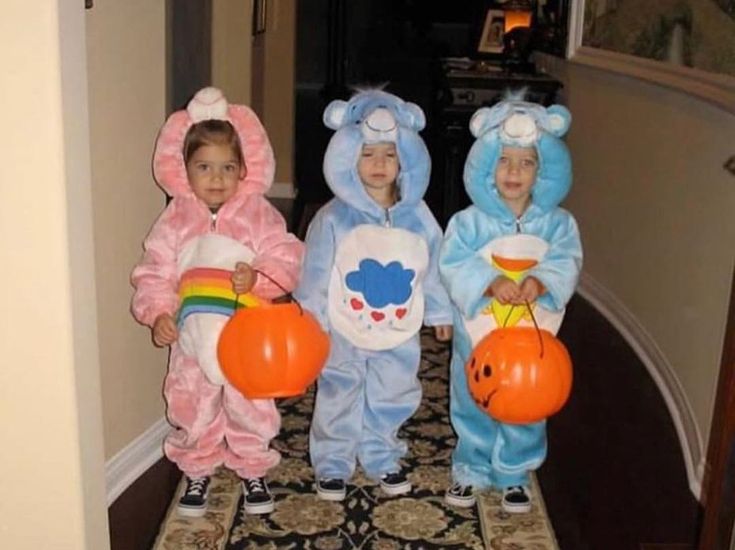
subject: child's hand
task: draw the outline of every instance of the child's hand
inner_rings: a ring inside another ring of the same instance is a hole
[[[171,315],[166,313],[158,316],[155,321],[152,330],[152,335],[153,341],[156,346],[163,347],[172,344],[177,340],[178,334],[177,328],[173,318]]]
[[[500,275],[492,282],[486,291],[485,295],[493,297],[501,304],[514,304],[523,303],[520,301],[521,292],[519,286],[512,280],[502,275]]]
[[[453,328],[452,325],[440,325],[434,327],[435,338],[441,342],[445,342],[451,340],[453,332]]]
[[[248,292],[252,289],[256,282],[257,274],[250,265],[244,262],[237,262],[235,268],[235,270],[232,275],[231,280],[235,294],[244,294]]]
[[[519,304],[534,302],[545,290],[541,282],[533,276],[529,276],[523,280],[520,286],[520,299]]]

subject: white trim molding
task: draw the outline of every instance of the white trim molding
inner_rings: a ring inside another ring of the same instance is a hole
[[[609,290],[584,271],[581,276],[578,291],[581,296],[590,303],[612,324],[634,351],[645,366],[661,393],[673,421],[682,450],[690,489],[695,498],[700,499],[703,474],[706,458],[701,434],[695,419],[693,411],[679,380],[670,364],[661,350],[645,328],[625,305]]]
[[[156,463],[163,455],[163,440],[171,428],[165,418],[161,418],[143,433],[113,457],[106,463],[105,470],[107,493],[107,503],[108,507],[134,482],[148,469]]]

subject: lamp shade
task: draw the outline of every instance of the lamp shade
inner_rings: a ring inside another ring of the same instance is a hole
[[[533,10],[533,3],[529,0],[511,0],[504,4],[504,32],[507,33],[511,30],[518,27],[530,27],[532,22]]]

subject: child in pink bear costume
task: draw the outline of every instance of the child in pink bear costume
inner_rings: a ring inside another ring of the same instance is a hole
[[[144,255],[131,274],[135,293],[131,304],[134,318],[153,329],[153,342],[160,346],[171,345],[168,373],[164,385],[168,419],[175,428],[164,442],[165,455],[186,474],[186,487],[176,507],[180,515],[200,516],[205,513],[210,476],[221,463],[241,476],[246,513],[269,513],[275,506],[265,480],[266,472],[280,461],[280,454],[268,446],[280,428],[280,416],[272,399],[247,399],[224,378],[217,363],[216,344],[222,328],[236,307],[250,307],[273,299],[295,288],[303,253],[302,243],[286,231],[284,219],[263,195],[272,184],[275,164],[267,134],[255,114],[245,105],[229,105],[219,90],[207,87],[196,94],[185,110],[172,113],[160,131],[154,154],[153,164],[155,180],[172,199],[159,217],[144,242]]]

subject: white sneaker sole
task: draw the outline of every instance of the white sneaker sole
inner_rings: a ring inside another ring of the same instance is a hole
[[[176,511],[179,516],[188,517],[203,517],[207,510],[206,504],[204,507],[198,507],[194,508],[190,507],[186,507],[179,505],[177,505]]]
[[[386,486],[381,483],[380,487],[383,492],[387,495],[392,496],[396,496],[406,494],[412,491],[412,485],[409,483],[397,486]]]
[[[246,513],[252,515],[258,515],[270,513],[274,511],[275,507],[274,502],[265,502],[267,503],[257,504],[253,505],[245,503],[243,504],[243,508]]]
[[[502,501],[501,502],[501,506],[502,510],[508,513],[513,514],[518,514],[529,513],[532,507],[531,503],[525,504],[508,504]]]
[[[466,498],[462,498],[450,496],[445,494],[444,500],[446,504],[454,507],[463,508],[470,508],[476,505],[476,497],[474,496]]]
[[[321,491],[318,489],[316,489],[316,493],[318,498],[322,500],[336,502],[340,502],[345,500],[346,496],[346,491],[341,492],[331,491]]]

